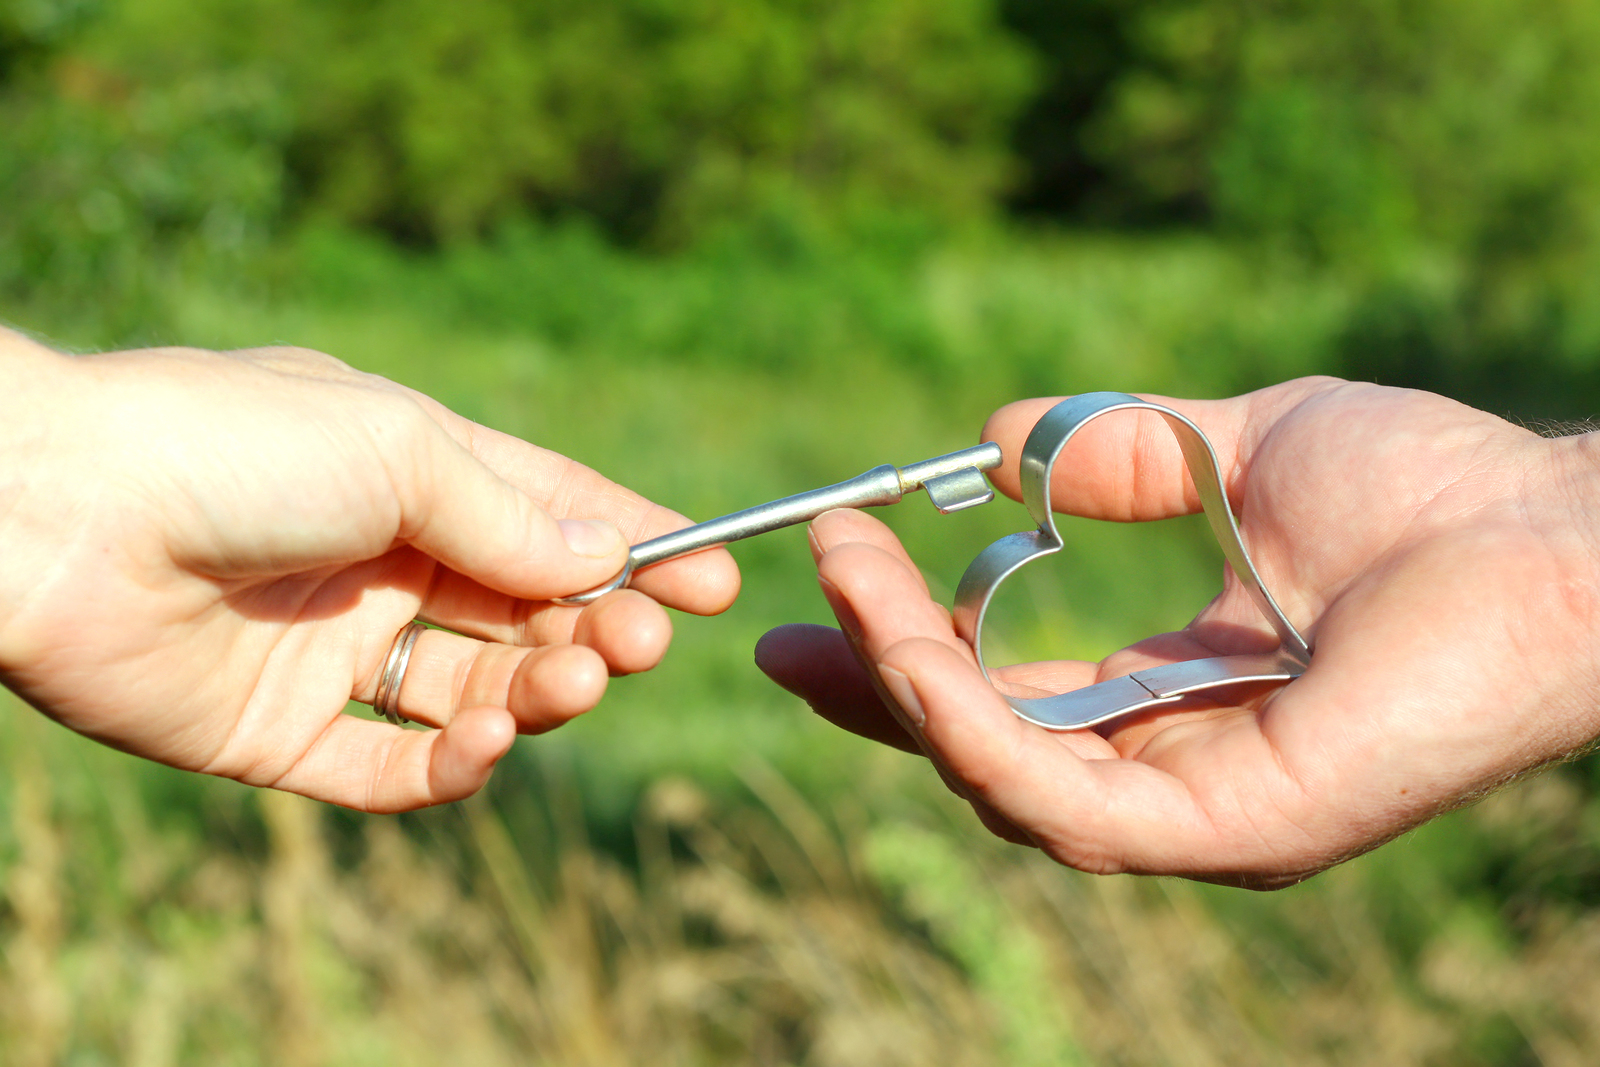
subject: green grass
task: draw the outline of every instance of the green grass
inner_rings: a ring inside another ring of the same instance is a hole
[[[1582,769],[1563,769],[1432,825],[1308,885],[1270,897],[1164,882],[1082,877],[988,839],[921,762],[839,733],[760,677],[749,656],[757,636],[779,622],[828,621],[801,530],[734,547],[746,580],[739,604],[719,619],[676,616],[674,649],[656,672],[615,681],[602,707],[550,736],[520,740],[481,804],[391,820],[360,817],[142,763],[71,736],[8,700],[0,711],[0,886],[0,1048],[16,1063],[820,1063],[1107,1063],[1578,1063],[1600,1046],[1594,912],[1600,818]],[[1332,283],[1270,276],[1214,243],[1073,237],[916,250],[712,250],[668,261],[615,254],[578,233],[526,233],[427,260],[326,233],[287,253],[273,283],[179,276],[142,329],[112,337],[24,307],[12,318],[85,348],[136,339],[226,347],[288,342],[315,347],[428,392],[470,417],[561,451],[695,518],[971,443],[989,410],[1020,395],[1113,388],[1213,395],[1328,366],[1350,301]],[[1185,620],[1215,592],[1221,563],[1201,526],[1181,521],[1136,527],[1070,523],[1068,552],[1007,593],[996,623],[1012,655],[1095,655]],[[945,600],[975,551],[1028,521],[1010,500],[945,518],[916,498],[883,512]]]

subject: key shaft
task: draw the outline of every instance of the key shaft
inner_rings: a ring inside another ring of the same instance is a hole
[[[1000,447],[991,443],[899,468],[884,464],[848,480],[765,503],[643,542],[630,549],[630,560],[635,570],[671,559],[812,520],[827,511],[839,508],[863,508],[894,504],[932,479],[970,469],[992,469],[1000,464]]]
[[[999,446],[991,442],[899,468],[885,464],[842,482],[775,500],[639,543],[630,549],[627,568],[604,586],[556,600],[563,604],[585,604],[614,589],[625,587],[634,572],[655,564],[805,522],[835,508],[862,508],[897,504],[907,493],[924,488],[943,513],[987,502],[994,495],[978,472],[997,468],[1003,459]]]

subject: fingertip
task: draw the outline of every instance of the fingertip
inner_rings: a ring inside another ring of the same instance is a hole
[[[985,422],[980,434],[980,441],[1000,443],[1004,459],[1002,465],[989,473],[990,480],[1001,492],[1014,499],[1020,499],[1019,461],[1023,446],[1028,434],[1044,413],[1061,401],[1064,397],[1027,398],[1009,403],[996,410]]]
[[[951,627],[948,610],[931,600],[926,582],[917,566],[895,548],[857,541],[842,543],[829,550],[818,566],[819,585],[839,621],[856,640],[865,641],[864,650],[871,656],[906,633],[936,635],[955,643],[961,643]]]
[[[997,441],[1004,448],[1007,443],[1020,444],[1019,437],[1024,437],[1043,414],[1066,398],[1064,395],[1055,397],[1029,398],[1010,402],[997,409],[986,420],[980,434],[980,440],[984,442]]]
[[[734,558],[725,548],[689,555],[640,572],[631,584],[631,588],[638,590],[663,605],[697,616],[715,616],[727,610],[736,600],[741,590],[742,576]]]
[[[705,554],[704,567],[696,587],[697,597],[689,601],[690,606],[682,608],[690,613],[705,616],[717,615],[725,611],[734,604],[742,588],[742,573],[732,555],[724,549]]]
[[[540,733],[556,728],[595,706],[604,695],[608,683],[609,671],[605,660],[596,650],[583,645],[572,644],[548,647],[531,653],[518,667],[509,686],[508,700],[521,732]]]
[[[857,540],[849,540],[830,546],[818,566],[819,580],[852,597],[868,591],[886,577],[883,573],[888,564],[898,564],[903,567],[903,563],[875,545]]]
[[[799,632],[802,628],[816,624],[786,624],[767,631],[758,638],[753,651],[754,663],[769,679],[787,691],[794,692],[788,680],[794,658],[790,652],[796,636],[804,637]]]
[[[861,666],[842,632],[830,627],[812,624],[791,624],[770,630],[758,640],[755,653],[757,665],[774,683],[805,702],[816,715],[849,732],[915,754],[922,754],[914,739],[901,727],[879,696],[867,671]]]
[[[886,524],[873,517],[848,508],[824,513],[812,522],[813,553],[817,558],[820,575],[827,575],[829,568],[828,561],[837,553],[854,551],[857,545],[875,551],[894,560],[914,579],[918,588],[926,595],[927,584],[921,572],[893,531]]]
[[[508,753],[516,738],[517,724],[507,709],[484,706],[461,711],[434,739],[428,767],[428,784],[431,803],[447,803],[462,799],[475,793],[487,783],[498,761]]]
[[[491,706],[468,709],[469,724],[480,747],[480,756],[491,766],[507,754],[515,742],[517,735],[515,718],[507,709]],[[452,724],[461,719],[458,714]]]
[[[894,539],[892,531],[881,521],[859,510],[846,508],[839,508],[825,512],[812,520],[809,530],[814,548],[814,555],[823,555],[842,544],[856,542],[875,544]]]
[[[817,624],[797,623],[780,626],[768,631],[758,639],[754,652],[755,664],[776,684],[790,693],[809,701],[813,695],[815,675],[826,680],[835,679],[846,662],[859,668],[841,633],[837,629]]]
[[[672,639],[673,627],[667,612],[653,599],[636,590],[619,590],[604,597],[582,610],[572,640],[598,652],[604,660],[610,675],[615,676],[642,672],[654,668],[664,657]]]
[[[811,523],[816,546],[822,553],[818,560],[818,576],[827,581],[844,559],[843,568],[853,570],[857,560],[872,560],[880,564],[885,556],[899,565],[925,598],[928,593],[928,584],[920,569],[890,528],[870,515],[843,509],[824,513]]]
[[[627,561],[628,545],[614,524],[599,520],[556,519],[524,490],[502,479],[426,415],[418,415],[429,429],[425,442],[429,462],[412,464],[427,469],[426,475],[413,468],[400,484],[401,510],[400,536],[434,559],[496,591],[532,601],[569,595],[604,584],[620,573]]]
[[[535,591],[529,599],[543,599],[559,580],[563,586],[578,583],[579,590],[563,589],[554,595],[564,595],[601,584],[621,573],[628,561],[629,544],[618,528],[608,521],[595,519],[556,519],[530,500],[529,504],[543,519],[525,523],[525,545],[519,558],[505,573],[521,572],[517,577]]]

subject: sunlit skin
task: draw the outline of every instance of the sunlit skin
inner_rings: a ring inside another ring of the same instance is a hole
[[[641,573],[633,590],[615,592],[582,609],[551,605],[549,598],[599,585],[622,568],[628,543],[687,525],[687,521],[560,455],[475,424],[415,392],[312,351],[275,349],[222,353],[172,348],[68,358],[0,329],[0,679],[47,715],[80,733],[152,760],[371,811],[399,811],[462,798],[480,788],[518,733],[547,732],[597,704],[611,676],[649,670],[666,653],[672,629],[663,605],[705,615],[726,609],[738,592],[738,571],[725,551],[702,554]],[[398,631],[414,616],[443,628],[420,637],[400,691],[400,713],[434,730],[405,729],[343,712],[349,699],[371,702],[383,662]]]
[[[1576,751],[1600,734],[1600,544],[1600,443],[1594,434],[1551,440],[1436,395],[1309,378],[1224,401],[1156,398],[1199,423],[1217,448],[1247,544],[1269,588],[1315,648],[1309,672],[1283,690],[1241,694],[1239,703],[1165,710],[1097,732],[1052,733],[1017,719],[982,675],[913,564],[885,526],[864,514],[832,511],[812,524],[822,588],[844,627],[783,626],[761,640],[757,661],[777,681],[844,728],[929,757],[992,830],[1082,870],[1182,875],[1264,888],[1287,884],[1360,853],[1527,770]],[[1099,419],[1077,435],[1053,471],[1055,506],[1075,515],[1141,522],[1195,511],[1199,506],[1174,439],[1156,415],[1131,413]],[[1057,692],[1173,660],[1270,648],[1276,639],[1230,572],[1220,595],[1181,632],[1156,636],[1094,662],[1033,663],[1006,669],[1002,681]],[[992,416],[982,436],[1000,442],[1009,460],[995,478],[1004,493],[1018,496],[1016,460],[1027,432],[1054,398],[1010,404]]]

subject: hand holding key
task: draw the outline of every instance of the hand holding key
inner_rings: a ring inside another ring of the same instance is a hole
[[[461,798],[480,788],[517,734],[550,730],[598,703],[612,676],[651,669],[666,651],[672,628],[664,606],[706,615],[726,609],[738,590],[736,571],[726,553],[706,552],[574,611],[551,599],[671,557],[807,518],[830,507],[889,503],[920,485],[949,508],[989,493],[975,467],[999,462],[993,446],[963,462],[880,469],[844,485],[658,539],[680,518],[561,456],[472,424],[428,398],[314,352],[284,348],[225,354],[179,348],[70,358],[0,329],[0,574],[0,681],[66,727],[148,759],[373,811],[398,811]],[[352,698],[435,730],[411,730],[344,711]]]
[[[663,606],[710,615],[731,604],[739,585],[731,557],[713,552],[649,574],[640,586],[579,610],[551,606],[550,597],[606,580],[627,560],[627,542],[670,529],[684,520],[564,457],[467,421],[428,398],[317,353],[280,349],[225,354],[178,348],[70,358],[0,331],[0,683],[66,727],[151,760],[374,811],[402,810],[455,799],[479,789],[517,734],[551,730],[599,702],[613,676],[651,669],[667,651],[673,625]],[[439,729],[409,730],[345,711],[352,698]],[[417,633],[415,617],[442,627]]]

